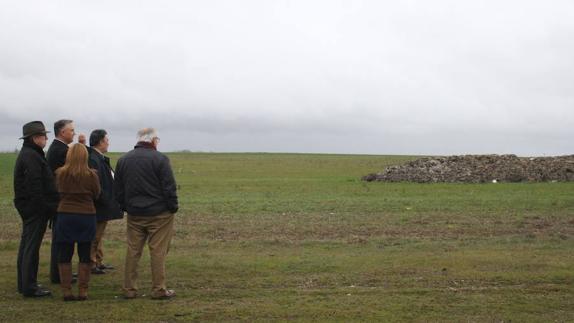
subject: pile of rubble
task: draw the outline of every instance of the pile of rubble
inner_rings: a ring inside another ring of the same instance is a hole
[[[365,181],[410,182],[426,183],[445,182],[468,183],[503,182],[519,182],[574,181],[574,155],[554,157],[521,158],[514,155],[464,155],[462,156],[434,157],[421,158],[402,165],[387,167],[383,172],[376,174],[370,174],[361,178]]]

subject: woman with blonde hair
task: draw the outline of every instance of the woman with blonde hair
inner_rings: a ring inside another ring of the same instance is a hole
[[[60,198],[58,209],[58,219],[55,230],[58,247],[58,265],[61,281],[61,285],[64,301],[79,300],[86,300],[91,268],[91,261],[90,257],[91,243],[95,236],[96,226],[96,211],[94,203],[101,191],[98,177],[95,171],[88,167],[88,152],[84,144],[73,144],[67,152],[65,165],[56,170],[56,183]],[[71,289],[72,275],[71,261],[73,256],[75,242],[77,246],[79,259],[78,278],[78,298],[74,296]]]

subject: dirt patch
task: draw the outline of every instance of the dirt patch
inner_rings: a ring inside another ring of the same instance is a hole
[[[515,155],[464,155],[460,156],[434,157],[422,158],[399,165],[387,167],[383,172],[370,174],[361,178],[365,181],[406,182],[429,183],[443,182],[460,183],[511,182],[544,182],[555,181],[559,182],[574,181],[574,155],[551,157],[522,158]]]

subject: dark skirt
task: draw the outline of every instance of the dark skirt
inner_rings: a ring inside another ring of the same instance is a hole
[[[96,218],[95,214],[82,214],[62,213],[58,213],[55,228],[56,242],[65,242],[69,243],[76,242],[86,242],[93,241],[95,237],[96,227]]]

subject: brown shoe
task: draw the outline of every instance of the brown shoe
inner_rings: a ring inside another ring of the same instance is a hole
[[[159,300],[165,300],[170,299],[176,296],[176,294],[174,290],[169,290],[168,288],[163,294],[157,295],[152,296],[152,299]]]
[[[75,301],[77,298],[73,295],[71,287],[72,283],[72,268],[71,263],[59,263],[58,266],[60,278],[60,284],[62,291],[64,301]]]
[[[79,291],[78,296],[78,300],[83,301],[88,299],[88,288],[90,279],[91,271],[91,264],[89,263],[79,263],[78,276],[78,289]]]
[[[133,293],[125,293],[123,296],[124,299],[133,299],[137,298],[137,294]]]

